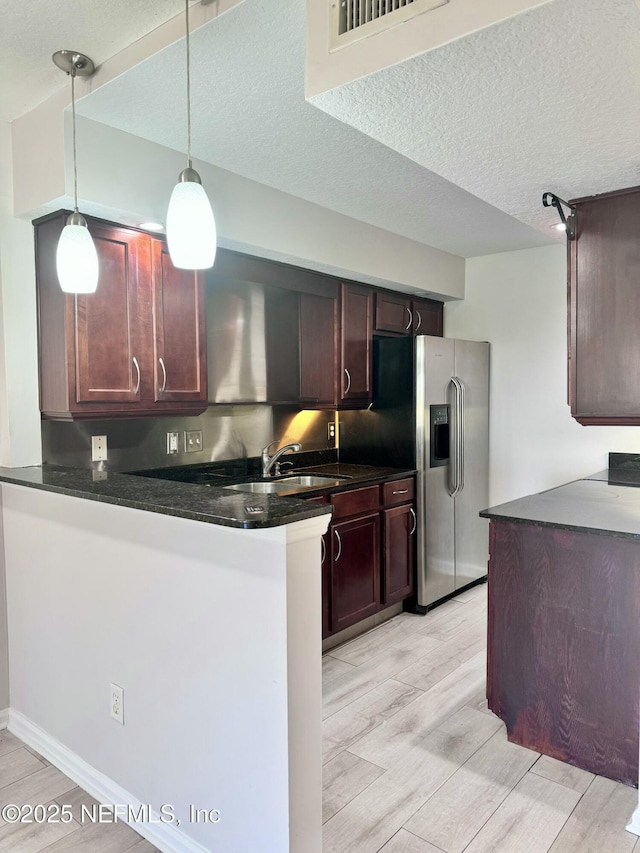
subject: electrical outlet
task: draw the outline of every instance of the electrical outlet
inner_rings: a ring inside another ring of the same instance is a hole
[[[107,461],[107,435],[94,435],[92,438],[92,462]]]
[[[185,452],[193,452],[202,451],[203,447],[203,430],[194,430],[192,431],[185,431]]]
[[[328,441],[335,441],[335,421],[330,421],[327,425],[327,435]]]
[[[113,720],[124,726],[124,689],[118,685],[111,683],[110,686],[110,714]]]
[[[179,449],[179,432],[166,432],[166,453],[169,455],[177,454]]]

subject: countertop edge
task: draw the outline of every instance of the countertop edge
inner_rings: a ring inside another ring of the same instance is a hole
[[[255,495],[213,487],[203,491],[202,485],[140,477],[132,474],[110,472],[104,477],[89,469],[65,468],[45,465],[11,469],[0,467],[0,482],[68,496],[236,529],[260,529],[273,528],[332,513],[332,504],[313,502],[307,499],[327,491],[321,489],[305,492],[304,499],[300,496]],[[411,476],[416,472],[403,469],[394,469],[382,475],[372,473],[330,490],[332,493]],[[262,507],[264,512],[243,518],[239,516],[253,506]],[[56,475],[62,480],[76,478],[76,483],[55,482]],[[40,478],[48,477],[52,478],[50,482],[43,482]],[[132,490],[141,494],[127,495]]]
[[[640,533],[620,531],[612,529],[595,527],[561,522],[552,522],[552,521],[493,513],[489,510],[484,510],[479,513],[480,517],[486,518],[492,521],[514,523],[532,526],[563,530],[579,533],[583,533],[618,538],[634,539],[636,540],[640,539]]]

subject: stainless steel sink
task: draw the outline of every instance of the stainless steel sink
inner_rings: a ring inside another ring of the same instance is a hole
[[[278,482],[252,482],[248,483],[241,483],[223,487],[226,489],[252,493],[268,494],[269,493],[277,493],[291,490],[291,488],[284,483]]]
[[[290,494],[306,490],[327,486],[338,485],[349,480],[351,478],[326,475],[290,475],[276,480],[240,483],[223,487],[228,489],[242,492],[264,494]]]

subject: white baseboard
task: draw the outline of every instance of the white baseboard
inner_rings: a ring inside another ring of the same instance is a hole
[[[640,804],[639,804],[632,816],[630,823],[626,826],[626,830],[631,833],[640,836]]]
[[[7,727],[7,722],[2,726],[2,719],[8,720],[8,730],[39,753],[102,804],[113,806],[118,805],[130,806],[134,813],[138,811],[142,805],[139,800],[111,779],[97,770],[18,711],[8,709],[0,712],[0,726]],[[151,812],[151,823],[141,823],[124,820],[137,832],[164,853],[211,853],[208,849],[186,835],[171,823],[160,823],[158,813]]]
[[[0,710],[0,730],[8,729],[9,719],[9,708],[5,708],[7,709]]]

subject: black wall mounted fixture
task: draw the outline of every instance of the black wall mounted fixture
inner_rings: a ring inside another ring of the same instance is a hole
[[[565,227],[568,240],[574,240],[576,237],[577,226],[576,217],[576,207],[561,199],[556,195],[550,192],[544,192],[542,198],[542,203],[544,207],[555,207],[559,214],[562,223]],[[567,208],[570,212],[569,216],[566,216],[562,206]]]

